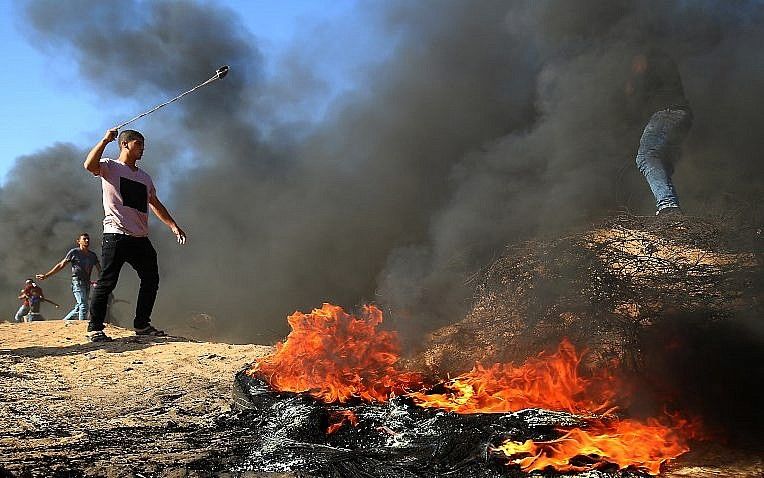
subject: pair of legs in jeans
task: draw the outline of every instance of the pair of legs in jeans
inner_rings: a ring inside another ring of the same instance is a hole
[[[24,322],[24,318],[30,311],[30,306],[26,305],[27,304],[22,304],[15,315],[14,320],[16,323],[20,323]]]
[[[90,309],[90,321],[88,325],[88,332],[103,331],[109,296],[116,286],[122,266],[126,263],[130,264],[136,271],[140,280],[140,285],[136,307],[136,313],[133,326],[137,330],[142,330],[150,326],[150,318],[158,290],[159,278],[156,252],[148,237],[136,237],[120,234],[104,233],[102,247],[102,255],[103,267],[93,294],[93,298]]]
[[[40,312],[40,304],[39,300],[37,301],[31,301],[30,305],[24,304],[21,305],[16,314],[14,319],[16,323],[21,323],[25,321],[25,317],[27,322],[38,321],[44,320]]]
[[[636,158],[636,163],[640,171],[645,177],[654,195],[658,212],[666,208],[679,208],[679,201],[671,179],[674,168],[674,162],[678,159],[681,149],[681,144],[687,134],[692,123],[692,113],[685,108],[661,110],[653,114],[649,120],[643,132]]]
[[[82,321],[87,320],[87,316],[89,307],[89,302],[90,282],[81,278],[73,277],[72,280],[72,291],[76,301],[74,308],[62,319],[65,320],[74,320],[78,319]]]

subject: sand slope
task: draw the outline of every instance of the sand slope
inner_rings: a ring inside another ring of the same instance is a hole
[[[129,330],[108,326],[107,333],[116,339],[113,343],[91,344],[85,337],[86,322],[45,321],[25,324],[0,323],[0,465],[15,475],[50,476],[57,470],[67,476],[78,476],[69,470],[80,470],[87,476],[211,476],[206,473],[189,474],[188,467],[201,469],[213,467],[208,462],[246,438],[236,440],[237,429],[216,424],[216,417],[229,410],[233,375],[247,363],[270,352],[270,346],[200,343],[181,338],[138,338]]]

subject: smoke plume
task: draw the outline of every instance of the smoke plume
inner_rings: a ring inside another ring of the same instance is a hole
[[[153,221],[151,238],[159,253],[162,281],[154,317],[158,327],[180,327],[196,313],[215,317],[214,338],[242,341],[271,340],[285,333],[284,315],[329,301],[350,307],[366,301],[378,301],[390,314],[396,327],[413,335],[462,317],[471,293],[469,278],[507,242],[581,226],[621,207],[649,215],[653,200],[633,161],[643,124],[630,113],[623,89],[632,54],[649,47],[661,47],[677,61],[696,119],[674,179],[687,212],[702,214],[732,198],[738,202],[760,200],[760,93],[764,88],[763,7],[756,1],[634,2],[490,1],[364,2],[352,20],[366,22],[368,34],[385,40],[385,51],[367,53],[373,60],[346,82],[351,85],[318,116],[314,111],[332,82],[313,61],[316,42],[331,41],[308,24],[276,71],[269,73],[255,37],[243,27],[235,12],[204,2],[30,2],[23,15],[36,45],[54,46],[79,66],[82,87],[94,88],[105,107],[115,95],[151,105],[209,77],[223,63],[232,68],[227,78],[135,125],[148,139],[142,166],[154,175],[160,197],[189,236],[189,244],[181,249],[161,223]],[[42,271],[60,259],[77,232],[85,228],[98,237],[99,183],[80,167],[89,144],[56,145],[20,159],[0,192],[0,222],[2,229],[0,287],[13,292],[31,271]],[[132,298],[134,283],[127,279],[116,295]],[[363,39],[346,38],[343,44],[366,44]]]

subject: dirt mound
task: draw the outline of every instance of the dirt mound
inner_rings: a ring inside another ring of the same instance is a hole
[[[667,402],[682,410],[702,416],[707,425],[719,429],[728,439],[759,447],[764,418],[759,408],[762,398],[759,385],[764,379],[764,326],[761,313],[764,296],[763,241],[761,228],[737,224],[730,221],[683,216],[655,217],[620,216],[587,230],[548,242],[528,242],[507,247],[505,254],[488,267],[478,288],[473,306],[464,320],[436,331],[415,361],[442,375],[470,370],[476,361],[486,364],[498,362],[519,363],[538,352],[553,350],[565,336],[579,349],[588,350],[581,365],[584,372],[616,363],[632,388],[632,411],[658,412]]]
[[[548,242],[529,242],[508,246],[504,254],[488,267],[478,288],[475,301],[465,320],[435,331],[420,358],[429,368],[442,372],[456,372],[470,369],[476,362],[517,362],[543,350],[553,350],[564,336],[590,351],[587,366],[596,367],[615,359],[629,368],[637,370],[644,364],[644,342],[654,328],[661,329],[678,320],[706,324],[761,316],[763,286],[761,230],[749,227],[733,227],[723,221],[682,216],[656,217],[620,216],[587,231]]]

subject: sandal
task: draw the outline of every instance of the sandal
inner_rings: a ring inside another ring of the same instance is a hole
[[[87,337],[90,342],[110,342],[114,340],[103,332],[103,331],[92,331],[87,333]]]
[[[136,329],[135,332],[136,335],[145,336],[164,337],[168,335],[165,332],[157,329],[150,325],[142,329]]]

